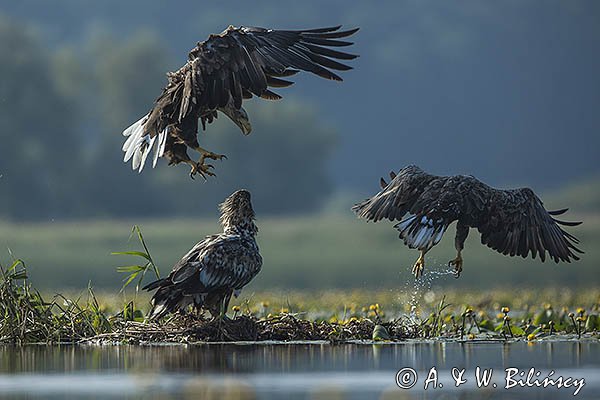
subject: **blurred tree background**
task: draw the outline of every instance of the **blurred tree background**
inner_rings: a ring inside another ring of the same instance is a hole
[[[118,133],[146,112],[165,83],[165,72],[170,68],[167,48],[156,33],[143,29],[122,42],[105,30],[95,30],[80,49],[64,45],[52,52],[43,47],[41,36],[4,17],[0,22],[0,51],[11,56],[4,57],[0,65],[3,76],[11,78],[2,82],[2,131],[3,149],[15,149],[2,158],[0,169],[3,173],[2,190],[16,195],[2,197],[0,217],[22,220],[192,214],[210,211],[234,188],[244,186],[253,191],[258,209],[273,213],[302,212],[316,209],[331,192],[332,183],[327,170],[338,132],[320,119],[316,108],[293,98],[279,104],[247,105],[258,135],[243,137],[232,123],[219,121],[209,127],[210,134],[201,133],[203,146],[228,154],[229,160],[217,164],[218,177],[205,183],[190,181],[185,166],[174,168],[161,167],[139,175],[123,164],[120,149],[123,139]]]
[[[526,185],[547,196],[557,208],[568,206],[591,222],[600,214],[600,134],[600,3],[593,0],[466,1],[386,0],[375,3],[307,0],[302,2],[234,1],[226,4],[195,1],[142,1],[0,0],[0,229],[0,247],[30,246],[42,238],[31,233],[54,221],[113,220],[139,222],[144,218],[205,217],[214,219],[217,203],[234,190],[244,186],[252,191],[257,214],[278,226],[269,216],[307,215],[334,227],[340,213],[352,219],[348,206],[377,190],[379,176],[413,162],[436,174],[469,173],[500,187]],[[246,104],[255,130],[246,138],[223,116],[199,136],[203,146],[230,158],[215,162],[217,179],[190,181],[187,166],[167,167],[164,161],[138,175],[122,162],[122,131],[147,111],[166,83],[165,72],[180,67],[194,43],[233,24],[295,29],[339,24],[362,27],[349,50],[360,55],[341,84],[299,74],[293,87],[278,91],[285,99],[276,103],[256,99]],[[352,234],[348,225],[338,225],[345,235],[315,236],[305,251],[331,255],[330,264],[339,258],[334,250],[319,248],[327,239],[349,237],[366,233],[360,224]],[[352,269],[357,283],[365,282],[362,265],[353,257],[320,284],[333,285],[342,269]],[[266,276],[264,282],[306,282],[306,275],[288,279]],[[108,237],[96,254],[107,254],[119,245]],[[386,227],[390,240],[388,249],[399,247],[393,229]],[[308,231],[289,236],[294,246],[306,239]],[[53,268],[64,260],[64,249],[50,263]],[[37,224],[19,231],[16,227],[25,222]],[[378,260],[382,272],[387,266],[388,258]],[[299,273],[296,264],[281,267]],[[72,283],[87,281],[88,272]],[[191,243],[179,243],[183,252]],[[584,273],[578,281],[591,281]],[[169,258],[177,255],[170,245]]]
[[[18,220],[204,214],[234,188],[245,186],[257,193],[257,209],[267,213],[300,213],[321,209],[333,193],[372,193],[381,174],[413,162],[437,173],[469,173],[498,185],[524,184],[541,191],[559,188],[574,181],[596,181],[600,171],[596,149],[600,148],[600,75],[600,4],[594,1],[446,2],[405,0],[377,2],[377,6],[339,1],[277,4],[267,1],[221,5],[191,1],[116,2],[26,0],[18,2],[2,2],[0,9],[0,72],[0,136],[3,151],[0,160],[0,218]],[[254,100],[249,105],[255,130],[245,139],[229,121],[222,121],[200,135],[206,146],[230,156],[217,165],[218,178],[205,183],[188,181],[184,167],[149,169],[139,176],[121,162],[121,131],[147,111],[165,83],[165,72],[179,67],[192,45],[231,23],[295,28],[337,24],[362,27],[351,50],[361,55],[341,85],[302,75],[294,87],[280,91],[287,99],[276,104]]]

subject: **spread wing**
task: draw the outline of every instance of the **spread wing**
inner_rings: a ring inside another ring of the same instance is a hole
[[[409,212],[413,214],[425,211],[422,209],[417,211],[417,208],[422,208],[428,201],[422,198],[424,189],[433,181],[438,177],[427,173],[415,166],[409,166],[402,169],[398,174],[390,173],[391,180],[388,185],[382,177],[380,182],[382,190],[370,198],[353,206],[353,210],[359,217],[375,222],[385,218],[392,221],[401,220],[403,216]]]
[[[174,164],[189,159],[183,148],[173,152],[173,143],[168,140],[169,136],[176,136],[179,142],[197,148],[196,137],[199,117],[203,127],[217,117],[217,110],[223,112],[238,125],[244,134],[250,133],[251,127],[247,114],[242,108],[242,101],[253,96],[274,100],[282,98],[268,88],[289,87],[293,82],[282,78],[293,75],[300,70],[310,72],[326,79],[342,80],[334,71],[344,71],[353,68],[336,60],[352,60],[358,56],[333,49],[351,45],[351,42],[340,40],[354,34],[358,28],[340,32],[340,26],[308,30],[276,30],[253,27],[236,28],[231,26],[220,35],[211,35],[206,41],[200,42],[190,51],[188,62],[177,71],[168,74],[169,82],[150,112],[123,132],[127,138],[123,146],[125,163],[132,159],[132,168],[142,171],[149,153],[154,147],[153,167],[159,158],[165,156]]]
[[[576,253],[584,253],[575,246],[579,243],[578,239],[564,230],[561,226],[576,226],[582,222],[567,222],[553,218],[564,213],[568,210],[547,211],[544,207],[542,201],[528,188],[512,190],[495,190],[490,200],[489,211],[477,224],[482,243],[495,250],[505,255],[527,257],[530,252],[534,259],[539,252],[540,260],[545,261],[546,251],[555,262],[563,261],[580,260]]]
[[[449,224],[457,218],[461,206],[460,197],[448,188],[450,178],[440,177],[426,173],[416,166],[409,166],[402,169],[398,174],[390,173],[391,180],[389,185],[381,178],[382,190],[371,198],[355,205],[352,209],[362,218],[376,222],[382,219],[386,218],[392,221],[401,221],[394,227],[400,231],[400,236],[410,248],[417,248],[421,250],[428,250],[440,241]],[[406,219],[401,219],[406,215]]]
[[[197,60],[198,68],[202,71],[199,86],[203,87],[200,102],[206,104],[209,109],[225,107],[231,97],[235,109],[241,108],[243,98],[249,98],[253,95],[268,99],[279,99],[280,96],[269,90],[269,87],[286,87],[294,83],[280,78],[293,75],[300,70],[307,71],[327,79],[342,81],[342,78],[331,70],[344,71],[353,68],[335,60],[351,60],[358,56],[336,50],[331,48],[348,46],[353,43],[337,39],[348,37],[359,29],[340,31],[340,26],[308,30],[276,30],[253,27],[228,28],[225,32],[219,35],[213,35],[207,40],[198,44],[189,54],[190,60]],[[182,113],[186,112],[190,102],[183,98]],[[184,89],[184,94],[188,93],[193,96],[194,89],[190,82],[189,88]]]
[[[395,226],[400,232],[400,236],[409,247],[427,250],[438,243],[449,224],[458,219],[468,226],[477,228],[481,234],[482,243],[505,255],[527,257],[530,252],[534,258],[539,254],[541,260],[545,261],[546,251],[555,262],[578,260],[577,253],[584,253],[576,246],[580,241],[560,226],[576,226],[582,222],[567,222],[554,218],[568,210],[546,211],[542,202],[530,189],[502,190],[495,189],[470,176],[440,177],[428,174],[415,166],[410,166],[401,170],[397,175],[390,173],[391,180],[389,184],[381,180],[382,190],[371,198],[354,206],[353,210],[361,217],[374,222],[386,218],[392,221],[401,220]]]

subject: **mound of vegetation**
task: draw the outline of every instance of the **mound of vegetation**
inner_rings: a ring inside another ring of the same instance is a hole
[[[203,315],[177,314],[164,321],[154,322],[145,321],[143,311],[136,308],[133,299],[117,312],[110,313],[101,306],[91,287],[86,291],[86,295],[73,300],[58,294],[47,300],[28,282],[25,266],[21,260],[16,260],[9,268],[0,267],[0,313],[3,317],[0,323],[0,343],[22,344],[31,343],[66,343],[133,344],[258,341],[297,341],[318,340],[336,343],[355,341],[400,341],[410,339],[473,340],[541,340],[560,337],[597,339],[600,328],[597,303],[589,310],[581,308],[574,312],[564,309],[556,312],[550,304],[536,311],[515,312],[519,317],[512,318],[509,308],[504,306],[496,316],[490,310],[467,308],[459,311],[442,300],[423,318],[413,315],[402,315],[388,320],[378,303],[356,313],[349,313],[343,318],[331,317],[327,319],[303,313],[291,313],[286,310],[265,315],[260,309],[233,307],[233,318],[207,319]]]
[[[59,294],[46,298],[30,284],[24,262],[16,258],[9,267],[0,267],[0,343],[22,344],[31,343],[74,343],[131,344],[266,341],[327,341],[333,343],[353,341],[399,341],[411,339],[472,340],[542,340],[558,338],[600,338],[600,298],[597,291],[581,291],[577,293],[558,291],[487,292],[479,295],[470,294],[455,298],[456,305],[449,304],[444,295],[437,301],[431,289],[423,295],[424,304],[417,310],[414,291],[409,290],[412,300],[399,300],[397,294],[392,292],[361,294],[328,292],[321,296],[289,293],[281,308],[271,307],[268,298],[275,304],[279,294],[263,294],[263,301],[253,304],[247,299],[232,307],[232,317],[208,319],[203,315],[179,313],[157,322],[145,320],[147,302],[138,292],[147,273],[160,276],[140,231],[136,226],[132,232],[138,236],[143,251],[117,252],[143,260],[142,265],[119,266],[118,271],[126,274],[122,290],[131,285],[135,286],[134,297],[108,307],[105,301],[98,299],[91,286],[82,294],[74,298]],[[393,304],[406,303],[406,308],[393,310]],[[549,303],[550,298],[563,306],[556,307]],[[389,312],[384,311],[380,304],[389,304]],[[369,299],[379,300],[370,305]],[[111,294],[107,298],[114,300],[115,296]],[[584,303],[586,307],[573,307]]]

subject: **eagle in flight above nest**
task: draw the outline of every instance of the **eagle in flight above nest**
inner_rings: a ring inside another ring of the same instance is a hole
[[[255,96],[275,101],[282,97],[269,89],[291,86],[293,82],[282,78],[291,76],[302,70],[330,80],[343,80],[331,70],[345,71],[353,68],[335,60],[352,60],[358,56],[335,50],[331,48],[349,46],[352,42],[337,40],[354,34],[359,28],[340,31],[341,26],[306,30],[276,30],[253,27],[237,27],[229,26],[225,31],[197,44],[188,54],[188,61],[179,70],[167,74],[168,83],[150,111],[122,133],[127,138],[122,148],[125,162],[132,160],[132,168],[141,172],[150,153],[153,148],[152,166],[156,166],[158,158],[165,157],[170,165],[184,162],[191,166],[190,177],[198,173],[203,177],[214,176],[211,165],[204,163],[206,159],[220,160],[225,157],[200,147],[197,136],[199,118],[203,129],[217,117],[217,112],[221,112],[231,119],[246,136],[252,131],[247,113],[242,106],[243,100]],[[201,153],[198,162],[192,160],[187,153],[188,148]]]
[[[152,297],[152,308],[149,319],[157,320],[171,312],[185,309],[192,304],[197,310],[206,309],[215,317],[225,315],[232,295],[238,296],[242,288],[246,285],[261,271],[262,259],[255,239],[258,229],[254,222],[255,215],[252,206],[250,193],[245,190],[238,190],[228,197],[220,206],[221,214],[220,219],[223,229],[222,233],[208,236],[197,244],[175,264],[168,277],[153,282],[142,288],[149,291],[158,289]]]
[[[409,248],[417,249],[421,252],[411,271],[417,277],[422,274],[425,264],[424,255],[440,241],[451,222],[457,221],[455,244],[457,255],[448,265],[454,266],[456,278],[461,274],[463,263],[461,253],[470,228],[476,228],[481,235],[481,243],[505,255],[527,257],[530,253],[534,259],[538,253],[541,260],[546,261],[546,250],[554,262],[580,260],[576,253],[584,253],[576,246],[580,241],[560,226],[577,226],[582,222],[566,222],[553,217],[566,213],[567,209],[549,211],[545,209],[541,200],[528,188],[503,190],[490,187],[472,176],[454,176],[444,177],[428,174],[416,166],[407,166],[397,173],[391,172],[389,185],[382,177],[380,182],[382,190],[369,199],[355,205],[352,209],[362,218],[376,222],[385,218],[391,221],[400,221],[394,226],[400,233],[400,237]]]

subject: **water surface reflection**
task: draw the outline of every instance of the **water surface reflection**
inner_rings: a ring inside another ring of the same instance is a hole
[[[174,398],[277,399],[313,399],[318,398],[337,399],[402,399],[425,398],[431,399],[508,398],[564,398],[572,396],[572,390],[551,388],[502,389],[505,368],[512,367],[525,371],[533,366],[544,378],[552,369],[558,375],[586,378],[586,384],[576,398],[600,398],[600,342],[481,343],[415,342],[390,345],[268,344],[168,346],[52,346],[0,347],[0,398]],[[497,388],[477,389],[472,378],[477,366],[494,369]],[[401,390],[395,383],[396,372],[407,366],[418,372],[418,383],[410,390]],[[432,367],[436,367],[442,388],[423,390],[424,380]],[[458,388],[454,388],[451,371],[454,367],[466,369],[465,375],[471,381]]]

